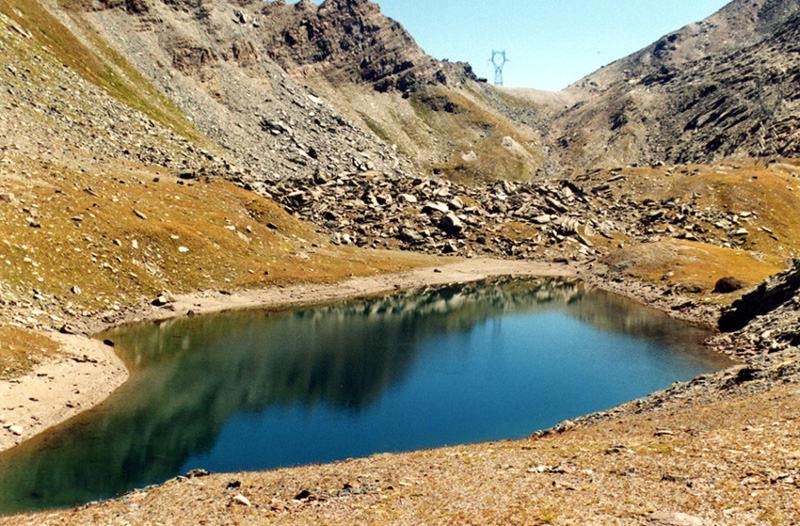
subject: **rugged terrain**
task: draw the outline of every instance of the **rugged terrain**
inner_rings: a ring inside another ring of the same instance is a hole
[[[799,4],[793,0],[736,0],[708,19],[677,31],[557,94],[494,88],[475,78],[468,65],[429,58],[403,28],[366,0],[285,3],[236,0],[0,0],[0,375],[7,383],[46,364],[93,369],[95,356],[71,353],[55,330],[77,338],[134,317],[184,315],[184,298],[230,308],[250,294],[274,296],[291,304],[294,288],[437,265],[450,256],[559,261],[590,283],[721,330],[710,344],[743,364],[521,441],[394,455],[268,473],[182,478],[105,503],[94,503],[77,510],[0,519],[4,523],[304,523],[657,524],[796,524],[800,443],[793,409],[797,406],[800,221],[796,91]],[[4,419],[0,433],[13,443],[32,431]]]
[[[548,143],[554,144],[551,172],[570,168],[584,169],[608,163],[652,165],[662,163],[712,162],[721,159],[773,155],[797,156],[798,144],[795,128],[798,115],[796,84],[798,69],[796,50],[800,4],[790,0],[733,1],[714,16],[665,36],[643,50],[610,65],[578,82],[567,90],[581,93],[584,100],[553,116]]]

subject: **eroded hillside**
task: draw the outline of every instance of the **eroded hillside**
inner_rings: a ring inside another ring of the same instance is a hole
[[[792,0],[762,0],[754,2],[736,0],[709,18],[670,34],[641,51],[614,63],[583,79],[566,90],[583,93],[583,101],[554,116],[546,143],[554,145],[548,170],[554,173],[614,164],[707,163],[729,158],[761,157],[770,155],[797,156],[800,145],[796,131],[800,108],[797,104],[797,76],[800,69],[796,51],[800,38],[800,5]]]

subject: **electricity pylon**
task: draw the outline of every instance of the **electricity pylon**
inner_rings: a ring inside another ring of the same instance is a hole
[[[505,63],[509,61],[506,56],[505,50],[501,51],[494,51],[493,49],[492,54],[491,62],[494,66],[495,70],[495,80],[494,84],[499,86],[503,86],[503,68]]]

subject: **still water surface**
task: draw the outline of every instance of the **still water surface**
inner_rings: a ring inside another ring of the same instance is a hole
[[[117,350],[136,373],[107,403],[0,457],[0,513],[63,506],[109,497],[199,468],[217,472],[264,469],[421,448],[525,436],[572,417],[607,408],[730,364],[698,347],[703,331],[615,297],[565,282],[505,280],[476,285],[461,285],[308,309],[279,312],[251,311],[185,319],[128,328],[106,335],[117,343]]]

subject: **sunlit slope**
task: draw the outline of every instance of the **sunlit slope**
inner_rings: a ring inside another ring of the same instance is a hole
[[[512,121],[493,108],[486,97],[487,89],[471,81],[461,87],[431,86],[405,96],[398,92],[380,93],[368,85],[333,85],[322,79],[308,78],[304,81],[309,83],[349,117],[371,131],[380,139],[414,161],[417,166],[430,174],[441,175],[461,183],[478,183],[497,180],[526,180],[542,174],[540,170],[545,161],[545,154],[536,131],[529,126]]]
[[[201,145],[211,143],[169,110],[169,103],[157,107],[158,97],[149,100],[144,85],[115,84],[117,76],[33,2],[14,4],[0,0],[0,258],[0,375],[22,371],[36,360],[36,350],[50,351],[52,346],[27,330],[57,328],[91,314],[111,320],[129,305],[151,300],[165,291],[175,293],[209,288],[220,290],[304,281],[332,281],[355,275],[422,264],[423,258],[368,253],[330,246],[326,236],[317,233],[314,227],[295,219],[271,201],[226,181],[226,164],[211,157]]]
[[[610,252],[609,261],[612,267],[637,277],[682,285],[691,290],[709,292],[719,278],[732,276],[751,286],[782,269],[789,259],[800,256],[800,162],[788,160],[762,161],[742,160],[709,165],[694,165],[658,168],[631,168],[599,172],[593,175],[600,188],[607,185],[612,200],[623,204],[628,199],[641,205],[626,212],[644,231],[644,238],[634,239],[621,237],[617,249]]]
[[[77,4],[68,0],[63,0],[60,4],[75,26],[83,29],[83,34],[92,44],[92,50],[36,0],[0,0],[0,13],[8,17],[6,21],[7,29],[14,31],[22,30],[25,38],[32,40],[30,49],[36,46],[121,102],[143,113],[153,120],[201,146],[213,148],[213,143],[203,136],[183,115],[173,102],[161,94],[121,55],[96,35],[94,31],[83,19],[80,10],[74,9]],[[31,56],[19,47],[3,51],[6,59],[16,59],[17,63],[29,65]]]

